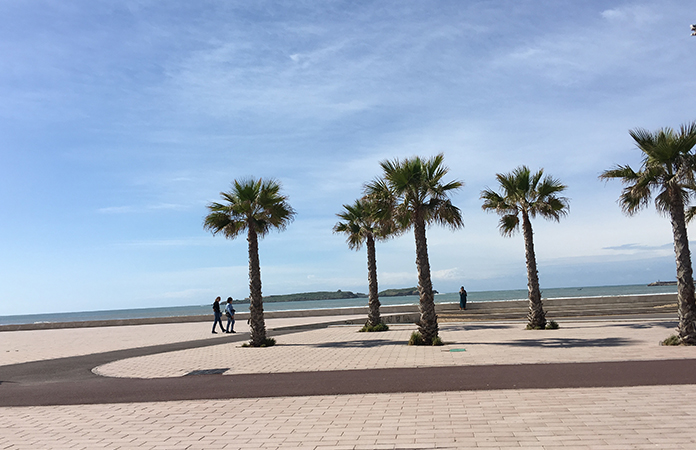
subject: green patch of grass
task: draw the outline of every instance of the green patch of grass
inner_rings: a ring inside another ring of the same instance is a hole
[[[552,320],[546,324],[546,329],[549,330],[555,330],[560,328],[559,324],[556,321]]]
[[[559,324],[556,321],[552,320],[547,322],[545,326],[532,326],[528,323],[525,328],[527,330],[554,330],[560,328]]]
[[[425,345],[425,341],[423,339],[422,335],[418,332],[413,332],[410,337],[408,344],[409,345]]]
[[[667,346],[677,346],[682,345],[682,343],[678,335],[673,335],[660,342],[660,345]]]
[[[382,322],[381,321],[378,325],[371,326],[366,323],[359,331],[360,332],[377,332],[388,331],[389,329],[388,325]]]
[[[273,338],[266,338],[259,346],[255,346],[250,342],[242,344],[242,347],[270,347],[275,345],[277,341]]]
[[[445,345],[441,338],[438,336],[433,339],[431,344],[427,344],[419,332],[413,332],[409,340],[408,345],[425,345],[440,346]]]

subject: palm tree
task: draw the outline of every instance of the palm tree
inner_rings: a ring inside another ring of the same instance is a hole
[[[235,180],[230,191],[220,193],[224,203],[213,202],[206,206],[211,212],[205,217],[204,227],[215,235],[221,233],[227,238],[234,239],[246,230],[248,245],[250,302],[251,345],[258,347],[267,343],[263,309],[260,267],[258,249],[258,236],[263,237],[272,229],[284,230],[294,218],[295,212],[287,202],[287,197],[280,194],[280,184],[274,180],[267,180],[248,178],[240,181]]]
[[[481,197],[484,201],[482,208],[487,211],[497,212],[501,217],[499,224],[500,233],[504,236],[512,236],[519,228],[521,215],[524,240],[528,283],[529,310],[528,317],[528,329],[543,329],[546,325],[546,320],[542,302],[533,239],[533,232],[530,219],[538,215],[544,218],[559,221],[561,217],[567,215],[569,207],[568,199],[557,195],[567,188],[560,181],[549,176],[543,177],[543,168],[533,174],[527,166],[520,166],[508,174],[496,174],[501,190],[500,194],[487,188],[481,192]]]
[[[393,228],[385,215],[384,210],[379,208],[378,203],[367,198],[362,198],[355,201],[353,205],[343,205],[344,211],[336,215],[343,221],[336,223],[333,232],[346,234],[346,240],[350,249],[359,250],[364,242],[367,249],[369,297],[369,309],[367,325],[372,328],[382,323],[380,315],[380,304],[378,296],[377,270],[376,261],[375,240],[386,239],[393,233]]]
[[[696,345],[696,306],[693,274],[686,226],[685,209],[694,191],[695,180],[696,158],[692,151],[696,143],[696,122],[682,125],[678,134],[672,128],[663,128],[653,133],[641,128],[628,131],[639,150],[643,151],[641,167],[637,173],[629,166],[618,166],[602,173],[600,179],[608,180],[614,178],[620,179],[625,186],[618,201],[624,213],[631,216],[650,203],[651,196],[655,194],[655,206],[659,213],[669,214],[672,226],[677,273],[679,326],[677,331],[680,344]]]
[[[416,157],[405,159],[386,160],[379,163],[383,170],[383,177],[366,185],[366,195],[392,205],[392,216],[398,226],[403,229],[413,228],[416,247],[416,263],[418,271],[418,286],[420,297],[420,319],[418,323],[419,331],[425,344],[431,345],[438,336],[438,325],[435,311],[426,236],[426,228],[429,224],[436,223],[455,229],[463,227],[463,223],[460,210],[452,204],[449,197],[450,193],[462,187],[464,182],[458,181],[443,183],[443,179],[449,170],[443,163],[443,153],[426,160]]]

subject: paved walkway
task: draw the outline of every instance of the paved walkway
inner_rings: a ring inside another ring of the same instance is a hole
[[[70,330],[52,330],[0,333],[0,403],[17,389],[26,389],[26,397],[43,385],[59,390],[70,381],[28,384],[3,381],[2,374],[28,367],[54,367],[52,361],[17,366],[12,364],[54,357],[75,357],[64,361],[97,360],[95,353],[158,345],[186,345],[185,341],[207,337],[212,345],[151,354],[145,348],[133,358],[105,357],[94,371],[118,379],[85,375],[80,384],[85,392],[101,383],[103,396],[113,385],[116,396],[123,385],[142,397],[127,402],[49,406],[0,407],[0,449],[89,449],[380,448],[396,449],[447,448],[566,448],[599,449],[696,448],[696,427],[693,399],[696,394],[696,348],[660,347],[657,342],[672,333],[675,323],[663,320],[563,322],[561,330],[538,332],[524,331],[521,323],[442,324],[441,333],[447,347],[407,347],[405,343],[414,326],[396,325],[387,333],[357,333],[357,327],[333,327],[277,335],[278,346],[265,349],[242,348],[227,335],[210,335],[208,323]],[[383,386],[386,393],[338,395],[285,395],[269,392],[254,398],[231,398],[236,385],[265,379],[267,388],[294,379],[297,386],[319,385],[322,378],[333,377],[336,390],[347,389],[351,379],[359,386]],[[167,383],[181,393],[209,385],[207,396],[189,400],[147,401],[147,386]],[[507,383],[533,378],[546,389],[515,389],[513,384],[497,390],[497,377],[507,377]],[[595,376],[604,381],[595,387],[559,388],[553,382],[587,381]],[[430,392],[397,392],[413,377]],[[181,376],[192,370],[224,369],[224,375]],[[629,379],[623,387],[608,387],[608,380]],[[52,373],[37,374],[50,381]],[[652,381],[642,385],[637,380],[648,378]],[[482,388],[488,382],[493,389]]]
[[[383,333],[357,333],[357,326],[336,326],[278,337],[278,345],[270,348],[243,348],[239,341],[216,346],[145,356],[118,361],[95,368],[97,374],[112,377],[146,378],[179,377],[200,369],[228,368],[223,374],[275,373],[290,372],[482,365],[615,361],[696,358],[696,347],[662,347],[657,343],[673,332],[675,323],[667,321],[614,322],[595,321],[565,323],[560,330],[527,331],[520,323],[440,323],[440,336],[448,345],[441,347],[407,346],[408,338],[415,329],[415,325],[390,325],[390,331]]]

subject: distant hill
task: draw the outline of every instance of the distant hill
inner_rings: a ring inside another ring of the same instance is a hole
[[[333,299],[365,298],[368,296],[362,293],[354,293],[350,291],[345,291],[339,290],[334,292],[328,291],[321,291],[300,293],[279,295],[271,295],[262,297],[264,302],[277,302],[300,301],[309,301]],[[233,301],[235,303],[248,303],[250,299]]]
[[[355,293],[348,291],[338,290],[334,292],[328,291],[320,291],[290,294],[263,296],[263,302],[309,301],[337,299],[362,298],[368,298],[367,294],[359,293]],[[379,297],[389,297],[415,295],[419,295],[418,289],[414,287],[413,288],[389,289],[379,292]],[[242,300],[233,300],[233,304],[249,304],[249,298]],[[434,289],[433,293],[438,293]]]
[[[419,295],[419,290],[415,287],[410,287],[412,288],[390,289],[379,292],[379,297],[387,297],[402,296]],[[435,290],[432,291],[435,294],[439,293]]]

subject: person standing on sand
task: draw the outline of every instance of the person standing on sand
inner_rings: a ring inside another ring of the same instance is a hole
[[[227,300],[227,305],[225,309],[225,313],[227,317],[227,326],[226,333],[236,333],[234,330],[234,325],[235,321],[234,317],[235,311],[232,304],[233,300],[230,296]]]
[[[463,286],[462,285],[459,292],[460,298],[460,310],[466,310],[467,296],[467,292]]]
[[[226,332],[222,322],[221,317],[220,303],[221,297],[218,296],[215,300],[212,306],[214,313],[214,322],[212,330],[212,334],[217,334],[215,330],[217,322],[219,323],[221,331],[224,333]]]

